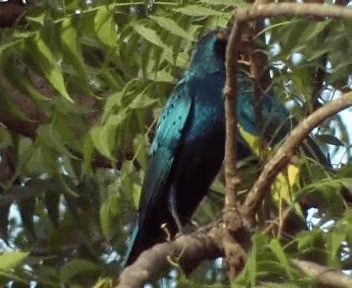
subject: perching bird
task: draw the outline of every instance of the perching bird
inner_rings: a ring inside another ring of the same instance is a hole
[[[185,73],[183,78],[176,86],[171,96],[164,107],[151,148],[149,161],[143,184],[138,213],[138,222],[131,239],[132,243],[125,262],[125,266],[132,264],[141,253],[155,244],[166,240],[166,234],[161,227],[165,222],[167,231],[173,236],[187,223],[202,199],[208,191],[210,185],[220,168],[224,157],[225,129],[224,105],[222,96],[222,92],[225,82],[225,67],[224,62],[228,31],[212,31],[201,39],[193,52],[189,69]],[[252,100],[251,81],[239,75],[238,123],[248,132],[256,135],[255,115]],[[276,102],[274,98],[268,97],[263,100],[263,120],[269,117],[270,130],[271,134],[288,118],[289,114],[285,107]],[[238,159],[247,158],[251,153],[247,146],[238,137]],[[291,130],[285,124],[281,139]],[[273,121],[270,120],[274,116]]]
[[[224,105],[222,99],[222,92],[225,82],[225,69],[224,64],[227,36],[225,31],[213,31],[200,40],[192,55],[190,66],[176,86],[171,96],[163,109],[154,140],[151,147],[150,158],[143,184],[139,208],[138,225],[132,237],[133,243],[126,261],[126,265],[131,264],[142,251],[166,239],[166,234],[161,228],[162,223],[168,223],[166,228],[173,236],[192,215],[199,203],[208,191],[209,186],[220,169],[224,156],[225,131],[224,112]],[[239,154],[245,156],[250,154],[249,150],[243,145],[239,145]]]

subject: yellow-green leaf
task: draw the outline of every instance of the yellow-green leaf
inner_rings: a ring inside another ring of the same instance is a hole
[[[109,47],[114,47],[112,46],[116,45],[117,39],[117,33],[115,28],[115,24],[112,11],[111,11],[106,8],[98,9],[94,20],[95,27],[95,31],[98,38],[101,42]]]
[[[189,40],[192,41],[194,41],[195,40],[193,36],[178,25],[175,21],[170,18],[168,18],[160,16],[150,16],[148,17],[154,20],[154,21],[158,23],[159,26],[176,35]]]
[[[59,65],[59,59],[55,58],[50,49],[41,37],[40,37],[32,42],[33,46],[33,57],[36,57],[36,63],[38,67],[44,74],[47,80],[48,80],[55,90],[59,92],[61,96],[62,96],[67,100],[73,102],[68,93],[65,86],[64,79],[62,72]]]
[[[16,267],[23,263],[29,255],[29,253],[27,252],[4,252],[0,257],[0,271],[7,271]]]

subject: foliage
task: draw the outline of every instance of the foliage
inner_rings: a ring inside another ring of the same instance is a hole
[[[36,287],[109,287],[118,274],[135,214],[154,127],[166,98],[188,64],[191,49],[202,34],[217,27],[226,27],[232,17],[232,6],[246,7],[247,3],[227,0],[207,1],[134,2],[101,0],[97,1],[44,1],[28,7],[24,25],[0,30],[0,123],[0,219],[1,251],[18,250],[26,252],[7,252],[0,256],[0,280],[3,287],[29,287],[29,280]],[[336,153],[344,153],[344,166],[333,174],[302,156],[297,163],[301,173],[294,183],[290,182],[286,187],[293,196],[284,204],[274,197],[264,202],[261,222],[265,222],[266,209],[271,208],[272,221],[280,221],[282,209],[295,207],[299,201],[308,199],[311,205],[320,209],[320,222],[314,229],[297,234],[290,241],[255,233],[247,265],[232,287],[253,287],[263,283],[277,283],[277,287],[317,287],[311,279],[301,278],[289,261],[292,256],[316,260],[335,268],[351,269],[352,216],[340,193],[350,195],[351,179],[348,121],[337,115],[321,127],[316,139],[323,147],[329,147],[333,158]],[[300,119],[316,108],[319,102],[327,102],[338,95],[335,91],[346,89],[352,65],[350,51],[352,32],[350,23],[345,21],[283,18],[271,20],[266,29],[268,44],[256,43],[269,56],[275,94],[285,103],[289,103],[296,118]],[[171,273],[171,281],[179,281],[180,286],[208,284],[225,285],[225,279],[218,262],[201,266],[188,280],[177,272]],[[195,214],[196,222],[206,223],[218,217],[222,208],[223,185],[220,176],[212,186],[209,196]],[[238,164],[244,176],[243,194],[256,178],[258,165],[252,165],[255,157]],[[316,77],[318,69],[324,70],[324,78],[318,91]],[[327,230],[321,230],[323,222],[334,221]],[[278,189],[273,188],[273,195],[280,193]]]

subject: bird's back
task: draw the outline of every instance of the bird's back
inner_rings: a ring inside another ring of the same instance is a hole
[[[188,221],[201,200],[207,192],[210,184],[220,168],[223,159],[224,149],[224,140],[225,134],[223,104],[221,96],[225,76],[220,73],[213,73],[204,78],[200,78],[191,73],[185,75],[184,79],[179,82],[162,112],[156,135],[152,145],[150,158],[143,185],[141,194],[138,225],[134,234],[133,244],[126,264],[131,264],[140,253],[158,242],[165,241],[167,233],[160,228],[163,223],[167,223],[166,228],[172,237],[177,231],[175,222],[169,210],[168,198],[172,186],[176,196],[177,210],[183,224]]]

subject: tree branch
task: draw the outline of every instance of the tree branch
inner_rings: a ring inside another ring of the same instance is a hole
[[[226,80],[224,89],[225,103],[226,127],[225,158],[225,209],[236,209],[237,204],[236,195],[236,188],[239,183],[236,180],[236,169],[237,147],[237,87],[238,89],[237,78],[233,75],[237,75],[238,57],[240,44],[241,32],[243,27],[241,23],[235,20],[229,39],[226,51]]]
[[[31,117],[32,122],[24,120],[18,118],[5,111],[0,108],[0,125],[5,126],[7,130],[13,133],[18,134],[33,140],[37,138],[37,130],[40,125],[45,124],[44,119],[34,118],[36,117]],[[92,166],[99,168],[112,168],[111,161],[99,154],[97,152],[95,156],[92,160]],[[118,160],[115,165],[116,168],[120,169],[124,160],[132,160],[135,154],[132,147],[130,147],[125,155],[117,155]],[[77,151],[69,149],[72,154],[81,159],[83,158],[83,155]]]
[[[181,267],[186,274],[190,273],[201,262],[207,259],[214,259],[223,255],[223,248],[219,246],[222,242],[217,239],[222,236],[224,230],[221,224],[214,225],[214,224],[206,229],[199,230],[189,235],[183,235],[177,238],[173,241],[158,244],[143,252],[134,263],[126,268],[120,276],[117,287],[120,288],[126,288],[141,287],[149,281],[153,279],[168,268],[177,266]]]
[[[348,276],[340,271],[336,270],[317,264],[313,262],[300,260],[296,259],[291,260],[295,266],[303,273],[314,278],[317,283],[331,287],[348,288],[352,287],[352,278]]]
[[[21,18],[23,17],[26,12],[27,8],[23,5],[22,5],[19,0],[17,4],[16,2],[18,1],[9,1],[10,2],[1,3],[0,1],[0,27],[9,27],[13,26],[18,23]]]
[[[261,174],[251,189],[243,205],[241,210],[251,224],[255,214],[260,204],[266,196],[268,189],[272,184],[276,177],[289,163],[299,146],[309,134],[311,130],[317,126],[329,117],[352,105],[352,92],[344,94],[338,99],[318,109],[300,123],[291,133],[283,145],[279,149],[274,156],[265,166]]]
[[[271,3],[267,4],[256,4],[251,6],[247,9],[235,9],[235,16],[236,20],[240,22],[244,22],[262,18],[286,16],[306,16],[327,17],[339,19],[343,19],[347,20],[352,18],[352,10],[346,8],[342,6],[324,5],[313,3],[304,3],[300,4],[292,3]]]
[[[225,158],[225,202],[223,216],[223,220],[225,231],[223,236],[219,243],[223,245],[227,263],[228,271],[228,276],[231,281],[235,279],[244,266],[246,257],[246,251],[248,247],[250,233],[246,227],[243,227],[243,222],[237,206],[237,193],[241,180],[236,169],[237,147],[237,91],[238,93],[237,84],[237,72],[238,58],[242,41],[241,40],[243,27],[243,23],[235,21],[229,39],[226,52],[226,80],[224,89],[225,103],[226,127]],[[235,242],[243,243],[240,245]]]

